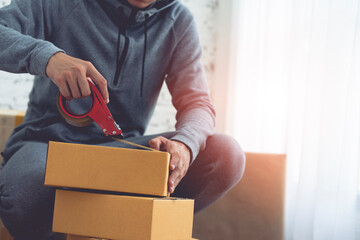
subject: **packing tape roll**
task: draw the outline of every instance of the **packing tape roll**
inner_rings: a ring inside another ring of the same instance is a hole
[[[67,115],[60,106],[60,91],[57,96],[56,105],[60,114],[65,120],[67,123],[73,126],[80,127],[85,127],[89,125],[94,122],[90,117],[78,118],[73,118]]]

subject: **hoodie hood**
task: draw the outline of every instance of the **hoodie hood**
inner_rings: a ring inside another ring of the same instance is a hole
[[[178,0],[156,0],[156,1],[145,8],[138,8],[133,6],[129,4],[127,0],[104,0],[104,2],[106,2],[111,5],[117,9],[121,9],[122,10],[122,14],[125,18],[129,18],[134,10],[138,13],[134,16],[134,23],[138,23],[146,21],[146,18],[149,18],[154,15],[170,7],[175,4]]]

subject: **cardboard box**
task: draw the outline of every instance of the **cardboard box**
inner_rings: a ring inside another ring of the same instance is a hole
[[[72,235],[68,234],[66,240],[105,240],[107,239],[95,238],[82,236],[76,235]],[[189,239],[192,240],[197,240],[199,239],[191,238],[193,239]],[[0,240],[2,240],[1,238]],[[187,240],[186,238],[185,240]]]
[[[14,240],[14,239],[7,230],[4,226],[1,226],[0,233],[0,240]]]
[[[163,198],[137,197],[124,196],[61,190],[56,190],[53,223],[53,231],[58,232],[84,236],[90,236],[107,239],[132,240],[180,240],[191,239],[192,234],[193,218],[194,201],[187,199]]]
[[[82,236],[74,235],[67,235],[67,236],[66,240],[106,240],[108,239],[99,238],[95,238]],[[191,238],[193,239],[189,239],[192,240],[197,240],[199,239]],[[0,240],[2,240],[1,238]],[[185,240],[187,240],[186,238]]]
[[[12,110],[0,109],[0,152],[2,152],[8,139],[15,127],[22,123],[25,113],[24,111],[18,111]],[[2,157],[0,154],[0,161],[2,161]]]
[[[169,171],[170,154],[166,152],[130,149],[66,143],[50,142],[48,150],[45,179],[45,185],[50,186],[54,186],[112,191],[141,194],[160,196],[167,196],[168,190],[167,186]]]

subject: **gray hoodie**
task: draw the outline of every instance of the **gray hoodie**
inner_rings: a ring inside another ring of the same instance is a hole
[[[9,140],[3,154],[5,160],[9,159],[13,153],[21,147],[24,141],[59,141],[92,144],[110,141],[95,123],[83,128],[70,126],[60,116],[55,104],[58,89],[46,75],[45,70],[49,58],[57,52],[62,51],[71,56],[92,62],[96,69],[107,79],[110,99],[108,106],[115,119],[122,129],[126,137],[130,137],[143,135],[151,117],[162,85],[165,80],[172,97],[172,101],[177,111],[176,133],[172,139],[182,142],[190,148],[193,160],[205,145],[207,136],[213,134],[215,121],[215,112],[209,98],[203,67],[201,63],[201,48],[195,23],[190,11],[177,0],[158,0],[145,9],[138,9],[129,5],[126,0],[13,0],[11,4],[0,9],[0,69],[10,72],[19,73],[25,72],[36,75],[30,96],[24,123],[16,128]]]

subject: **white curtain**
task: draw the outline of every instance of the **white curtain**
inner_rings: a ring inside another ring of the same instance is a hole
[[[360,239],[360,192],[359,188],[360,144],[360,0],[233,0],[237,18],[235,41],[233,47],[237,52],[237,60],[232,62],[236,69],[228,90],[233,111],[228,111],[228,116],[232,121],[227,126],[228,132],[235,136],[246,151],[287,153],[286,206],[286,239],[297,240],[345,240]]]

